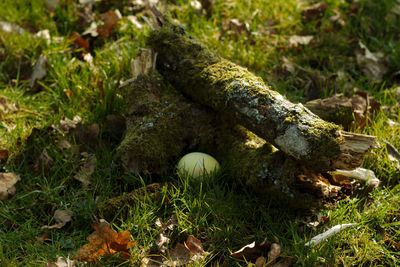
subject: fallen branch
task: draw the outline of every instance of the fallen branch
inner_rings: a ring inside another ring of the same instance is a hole
[[[148,40],[148,45],[158,52],[157,69],[172,85],[194,101],[207,106],[220,113],[227,119],[242,125],[299,162],[316,171],[323,171],[338,169],[353,169],[360,166],[365,156],[376,144],[375,137],[365,138],[342,131],[338,125],[324,121],[300,104],[293,104],[268,86],[261,79],[245,69],[212,53],[203,45],[186,34],[182,27],[172,25],[163,18],[159,22],[164,25],[152,32]]]

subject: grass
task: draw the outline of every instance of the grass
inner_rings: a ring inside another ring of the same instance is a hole
[[[142,251],[154,248],[159,231],[154,222],[159,217],[165,219],[176,213],[179,222],[173,234],[173,243],[182,242],[190,234],[199,238],[210,255],[206,261],[215,266],[247,266],[246,262],[230,258],[230,252],[254,241],[261,242],[266,236],[271,240],[277,239],[282,247],[282,255],[292,257],[293,266],[337,265],[348,266],[396,266],[400,258],[399,248],[385,240],[385,235],[395,242],[400,242],[399,216],[400,174],[394,163],[388,160],[386,148],[379,148],[364,162],[364,167],[372,169],[383,182],[380,188],[366,196],[358,196],[338,202],[334,207],[322,209],[319,213],[329,218],[329,222],[323,223],[315,229],[307,227],[307,222],[318,220],[315,213],[288,209],[274,199],[258,197],[239,183],[222,175],[200,183],[184,177],[137,177],[124,171],[119,163],[112,158],[120,139],[106,128],[107,115],[124,113],[122,92],[118,89],[119,81],[130,79],[130,61],[144,44],[150,27],[142,21],[143,29],[135,28],[124,16],[111,38],[98,38],[91,43],[92,65],[79,58],[83,48],[75,47],[69,37],[74,31],[81,32],[87,28],[80,23],[78,1],[63,0],[53,12],[41,1],[0,1],[0,19],[24,27],[26,34],[6,33],[0,32],[0,97],[8,103],[17,105],[17,109],[6,112],[0,110],[0,148],[10,152],[9,161],[0,164],[2,171],[15,172],[21,176],[15,195],[0,202],[0,265],[5,266],[42,266],[49,260],[55,261],[57,256],[72,256],[92,231],[90,224],[100,216],[95,205],[106,199],[124,194],[149,183],[163,181],[172,182],[174,186],[163,193],[169,198],[168,206],[155,201],[145,201],[134,206],[126,217],[116,217],[111,223],[116,230],[129,230],[138,244],[133,248],[131,259],[123,263],[116,257],[104,257],[98,266],[139,266]],[[391,11],[399,4],[395,1],[357,1],[329,0],[327,9],[321,19],[304,23],[301,12],[311,1],[229,1],[214,1],[212,16],[201,15],[186,1],[178,0],[166,5],[172,16],[181,22],[193,36],[201,40],[222,56],[249,68],[293,101],[304,101],[313,92],[325,97],[337,93],[352,94],[355,87],[368,92],[391,111],[381,111],[369,121],[363,132],[378,136],[379,141],[387,140],[396,147],[400,147],[400,126],[389,126],[388,119],[400,123],[399,95],[395,94],[399,76],[397,72],[400,68],[399,16]],[[89,186],[85,187],[73,178],[79,169],[82,156],[77,146],[80,142],[69,135],[63,136],[53,127],[64,117],[72,118],[78,114],[86,124],[97,123],[100,127],[99,138],[85,146],[85,151],[96,156],[97,166]],[[388,71],[381,81],[371,83],[357,65],[355,51],[360,40],[373,52],[384,52]],[[73,211],[73,223],[49,232],[49,241],[38,243],[36,237],[43,234],[42,226],[54,223],[53,213],[57,208]],[[305,247],[304,243],[313,236],[337,224],[355,222],[355,227],[346,230],[316,247]],[[27,83],[34,64],[40,54],[45,54],[48,60],[46,76],[33,91]],[[98,14],[119,7],[123,16],[130,15],[127,1],[101,1],[95,5],[94,12]],[[52,167],[34,170],[34,163],[45,148],[54,161]],[[294,35],[313,35],[314,39],[309,45],[291,48],[288,38]],[[248,23],[247,30],[229,29],[230,19],[238,19],[243,24]],[[286,71],[281,64],[285,56],[297,67],[294,73]],[[37,31],[48,29],[52,38],[50,42],[33,36]],[[341,26],[329,19],[337,10],[346,24]],[[73,145],[73,149],[63,149],[57,143],[65,138]]]

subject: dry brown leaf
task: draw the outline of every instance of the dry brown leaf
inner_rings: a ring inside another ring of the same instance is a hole
[[[255,262],[255,266],[258,267],[263,267],[265,263],[265,257],[261,256],[257,258]]]
[[[106,221],[102,220],[100,222],[92,224],[92,226],[95,230],[87,239],[90,243],[83,246],[79,248],[77,252],[73,257],[73,259],[81,261],[90,262],[96,262],[100,256],[107,254],[114,255],[112,254],[120,253],[126,259],[130,259],[130,253],[129,248],[136,244],[136,241],[130,241],[131,235],[128,231],[124,231],[119,233],[109,227],[109,225]]]
[[[58,257],[57,260],[57,262],[55,263],[49,260],[45,266],[46,267],[73,267],[77,266],[74,261],[69,259],[69,258]]]
[[[100,36],[104,38],[108,38],[116,26],[119,20],[119,17],[115,11],[111,11],[111,10],[107,12],[100,15],[99,16],[100,20],[102,20],[103,24],[98,26],[97,28],[97,32]]]
[[[241,249],[231,254],[232,257],[239,259],[245,258],[245,259],[250,261],[254,261],[259,257],[267,254],[271,247],[272,242],[269,242],[267,238],[265,238],[263,242],[259,244],[256,244],[256,242],[254,242],[241,248]]]
[[[95,155],[88,155],[84,160],[83,166],[81,167],[79,171],[73,178],[79,181],[84,185],[82,186],[87,186],[91,183],[90,178],[91,176],[94,172],[96,167],[96,159]]]
[[[59,148],[64,149],[68,149],[72,148],[72,147],[71,143],[67,140],[66,139],[62,139],[57,142],[59,147]]]
[[[4,149],[0,149],[0,163],[6,162],[8,159],[9,154],[8,150]]]
[[[75,129],[77,126],[82,120],[77,114],[73,119],[73,120],[68,119],[70,118],[65,118],[60,120],[60,125],[63,131],[68,132],[72,129]]]
[[[50,241],[49,237],[48,239],[50,233],[51,232],[47,231],[45,232],[41,235],[40,236],[36,236],[36,239],[39,244],[43,244],[46,241]]]
[[[17,104],[11,104],[7,102],[4,98],[0,97],[0,117],[1,115],[2,114],[6,114],[10,112],[11,111],[17,111],[19,107]]]
[[[31,74],[30,81],[29,85],[32,89],[35,85],[37,80],[41,80],[42,79],[46,76],[47,72],[46,67],[47,63],[47,59],[46,55],[41,54],[33,69],[32,76]]]
[[[372,53],[360,40],[359,45],[363,52],[356,50],[356,55],[357,63],[359,67],[366,77],[371,81],[376,81],[381,80],[383,76],[387,73],[387,69],[388,70],[384,61],[384,54],[380,52]]]
[[[281,247],[280,245],[276,243],[272,243],[271,246],[270,251],[268,253],[268,263],[270,264],[274,262],[280,255],[281,251]]]
[[[54,214],[54,218],[56,223],[50,226],[42,226],[41,229],[52,229],[56,228],[59,229],[66,225],[68,222],[72,221],[72,217],[73,213],[71,211],[63,210],[56,210]]]
[[[314,36],[308,35],[309,36],[304,36],[294,35],[289,38],[289,44],[294,47],[296,47],[300,45],[307,45],[313,40]]]
[[[10,172],[8,173],[0,173],[0,200],[5,200],[10,196],[14,194],[15,194],[16,190],[15,185],[17,182],[21,180],[20,176],[14,173]]]
[[[160,229],[160,233],[159,236],[156,241],[156,244],[160,252],[164,253],[168,250],[168,245],[171,241],[169,237],[177,224],[177,219],[176,214],[173,214],[173,215],[169,217],[166,223],[163,223],[162,219],[158,218],[155,223]]]
[[[42,172],[42,171],[46,174],[48,174],[50,170],[54,163],[54,160],[49,156],[46,148],[44,148],[41,154],[34,164],[34,168],[35,172]]]
[[[17,25],[9,22],[1,21],[0,22],[0,31],[6,32],[7,33],[11,33],[22,34],[26,32],[24,29]]]
[[[82,48],[88,52],[90,52],[90,47],[89,40],[87,39],[83,39],[80,34],[76,32],[71,32],[73,33],[69,36],[69,40],[72,40],[74,43],[78,48]]]
[[[396,166],[399,170],[400,168],[400,153],[392,144],[385,140],[384,142],[385,142],[388,155],[389,160],[396,163]]]
[[[303,18],[306,22],[308,21],[317,20],[322,18],[326,9],[328,8],[328,4],[324,2],[320,2],[310,6],[306,7],[302,13]]]

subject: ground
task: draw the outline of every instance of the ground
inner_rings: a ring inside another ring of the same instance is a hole
[[[96,206],[106,199],[118,196],[154,182],[168,182],[173,185],[164,190],[164,202],[151,198],[134,204],[127,216],[110,218],[111,227],[118,231],[128,230],[137,242],[131,249],[130,259],[122,260],[117,256],[100,258],[98,266],[138,266],[144,252],[154,250],[160,230],[154,221],[160,217],[165,221],[176,213],[178,223],[172,235],[172,245],[184,241],[190,235],[197,237],[210,254],[205,260],[215,266],[247,266],[248,262],[230,257],[230,253],[254,241],[262,242],[265,237],[280,244],[282,248],[281,257],[291,256],[293,266],[338,265],[396,265],[400,257],[399,201],[400,195],[398,160],[390,158],[384,141],[400,148],[399,72],[400,68],[400,3],[393,0],[372,1],[328,0],[318,8],[310,8],[316,1],[261,1],[218,1],[202,1],[204,9],[197,8],[196,1],[167,1],[159,4],[159,9],[168,13],[192,35],[224,58],[248,68],[276,90],[294,102],[302,102],[339,93],[352,97],[356,88],[373,96],[382,106],[375,114],[368,114],[363,127],[353,127],[354,131],[378,136],[381,145],[365,161],[363,167],[373,170],[382,183],[378,189],[367,194],[359,194],[317,211],[292,210],[282,205],[277,200],[267,196],[261,197],[232,177],[226,178],[223,173],[200,182],[172,174],[162,177],[149,175],[140,177],[126,172],[114,156],[122,134],[118,123],[109,116],[124,114],[124,89],[118,86],[131,77],[131,60],[144,45],[151,28],[147,22],[152,16],[138,1],[96,1],[91,12],[89,6],[70,0],[52,1],[5,0],[0,3],[0,160],[1,172],[17,173],[22,179],[16,184],[16,192],[0,202],[0,262],[2,266],[42,266],[60,256],[72,257],[92,232],[91,224],[102,217]],[[341,222],[357,224],[315,247],[303,246],[311,237]],[[67,210],[73,214],[72,221],[59,229],[41,229],[55,223],[54,214],[55,210]],[[41,55],[46,55],[45,76],[32,81],[32,74]],[[97,31],[77,37],[89,28],[92,21],[98,21]],[[76,115],[82,119],[81,123],[70,122]],[[49,30],[49,40],[43,34],[42,30]],[[135,16],[139,24],[134,23]]]

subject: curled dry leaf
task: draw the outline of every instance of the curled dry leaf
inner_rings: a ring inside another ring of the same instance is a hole
[[[35,85],[37,80],[39,80],[43,79],[46,75],[47,74],[46,67],[47,63],[47,59],[46,55],[41,54],[33,69],[32,76],[31,74],[30,81],[29,85],[32,89]]]
[[[9,154],[8,150],[4,149],[0,149],[0,163],[6,162],[8,159]]]
[[[41,229],[52,229],[56,228],[59,229],[66,225],[68,222],[72,221],[72,217],[73,213],[71,211],[63,210],[56,210],[54,214],[55,224],[50,226],[42,226]]]
[[[44,148],[41,154],[34,164],[34,168],[35,172],[42,172],[42,170],[45,174],[49,173],[50,169],[53,165],[54,164],[54,160],[49,156],[46,148]]]
[[[96,160],[95,155],[88,155],[88,157],[84,159],[84,161],[83,165],[80,169],[78,173],[73,178],[79,181],[84,185],[82,186],[87,186],[91,183],[90,180],[91,175],[94,173],[96,166]]]
[[[92,226],[95,230],[87,239],[90,243],[83,246],[79,248],[77,252],[73,257],[74,260],[89,262],[96,262],[100,256],[107,254],[114,255],[112,254],[121,253],[121,256],[126,259],[130,259],[130,253],[129,248],[136,244],[136,241],[130,241],[132,235],[127,231],[120,232],[118,233],[109,227],[109,225],[106,221],[102,220],[100,222],[92,224]]]
[[[17,25],[9,22],[1,21],[0,22],[0,31],[2,31],[8,33],[22,34],[26,32],[24,29]]]
[[[300,45],[307,45],[313,40],[314,36],[308,35],[310,36],[304,36],[294,35],[289,38],[289,44],[294,47],[296,47]]]
[[[19,107],[17,104],[11,104],[7,102],[4,98],[0,97],[0,115],[9,113],[11,111],[17,111]]]
[[[73,120],[68,119],[70,118],[65,118],[60,120],[60,125],[63,131],[68,132],[72,129],[75,129],[78,123],[79,123],[83,120],[77,115],[75,116],[74,116]]]
[[[384,142],[386,146],[387,151],[389,160],[396,163],[396,166],[399,170],[400,168],[400,153],[392,144],[385,140]]]
[[[272,242],[269,242],[267,238],[265,238],[263,242],[259,244],[256,244],[256,242],[254,242],[250,244],[243,247],[237,251],[231,254],[232,257],[239,259],[245,258],[245,259],[250,261],[254,261],[259,257],[268,253],[271,247]]]
[[[68,258],[68,257],[66,258],[62,257],[58,257],[57,260],[57,262],[55,263],[49,260],[45,266],[46,267],[73,267],[77,266],[74,261]]]
[[[8,198],[11,195],[15,194],[16,190],[15,185],[17,182],[21,180],[20,176],[14,173],[10,172],[8,173],[0,173],[0,200],[4,200]]]
[[[313,5],[306,7],[302,13],[302,18],[303,16],[304,21],[309,21],[321,19],[323,17],[324,13],[328,7],[328,4],[324,2],[320,2]]]
[[[100,36],[104,38],[108,38],[115,27],[116,27],[119,20],[118,12],[112,11],[111,10],[107,12],[100,15],[99,16],[100,19],[103,23],[97,27],[97,32]]]
[[[50,241],[49,237],[48,239],[50,233],[51,232],[47,231],[45,232],[41,235],[40,236],[36,236],[36,239],[39,244],[43,244],[46,241]]]
[[[360,48],[364,52],[356,51],[356,55],[357,63],[361,70],[367,78],[371,81],[376,81],[381,80],[383,76],[387,73],[387,69],[388,70],[384,61],[384,54],[380,52],[372,53],[360,40],[359,44]]]

